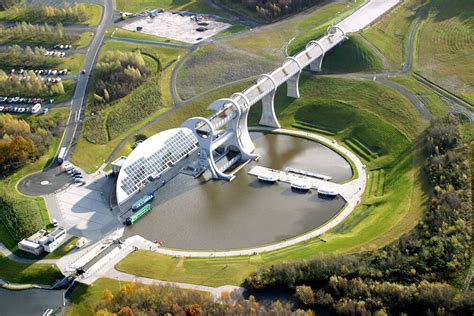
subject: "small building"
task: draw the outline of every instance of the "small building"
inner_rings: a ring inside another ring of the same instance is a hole
[[[62,227],[58,227],[51,232],[43,229],[39,231],[31,236],[20,241],[18,244],[19,249],[33,254],[38,255],[45,251],[50,253],[57,249],[65,240],[67,236],[65,229]]]
[[[46,252],[50,253],[57,249],[58,247],[62,245],[65,240],[67,236],[65,229],[62,227],[57,227],[56,229],[48,234],[46,242],[42,244]]]
[[[120,170],[125,162],[127,158],[126,156],[122,156],[112,162],[112,170],[114,174],[118,174],[120,171]]]
[[[31,253],[35,255],[37,255],[41,254],[44,250],[44,249],[40,244],[30,241],[26,239],[22,239],[18,244],[18,248],[23,251]]]

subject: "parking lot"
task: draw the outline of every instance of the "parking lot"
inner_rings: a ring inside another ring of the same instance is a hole
[[[140,32],[169,39],[193,44],[197,43],[214,35],[230,27],[230,24],[216,21],[208,17],[177,12],[170,12],[167,11],[159,13],[154,18],[146,17],[136,19],[122,28],[132,31],[137,31],[137,28],[142,30]]]

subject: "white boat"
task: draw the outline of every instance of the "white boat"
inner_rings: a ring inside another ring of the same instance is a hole
[[[318,194],[322,195],[329,196],[333,197],[339,195],[339,192],[333,189],[325,188],[318,188]]]
[[[310,190],[312,188],[312,184],[306,181],[300,180],[294,180],[290,182],[291,186],[292,189],[297,191],[306,192]]]
[[[277,175],[271,174],[262,174],[257,177],[259,181],[269,183],[276,183],[279,179]]]

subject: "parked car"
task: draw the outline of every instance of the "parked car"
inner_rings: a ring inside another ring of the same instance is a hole
[[[83,179],[75,178],[74,181],[74,183],[83,184],[85,184],[85,180]]]
[[[58,219],[52,218],[51,223],[54,227],[60,226],[59,225],[59,224],[57,220]]]
[[[44,114],[48,113],[49,109],[48,108],[44,108],[42,112],[42,114]]]

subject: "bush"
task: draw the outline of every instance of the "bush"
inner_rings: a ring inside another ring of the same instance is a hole
[[[143,85],[140,90],[135,93],[133,93],[123,102],[112,109],[107,119],[106,125],[107,127],[109,138],[113,139],[139,122],[143,120],[162,107],[161,94],[158,88],[160,81],[160,76],[155,76]]]
[[[1,190],[0,191],[0,218],[3,223],[14,240],[18,241],[26,237],[31,235],[40,229],[43,225],[40,212],[38,205],[34,200],[20,199],[16,198],[4,188],[6,186],[0,186]]]
[[[106,120],[106,114],[99,111],[97,114],[88,118],[84,122],[83,133],[83,137],[90,142],[96,144],[106,144],[108,141],[107,132],[105,124]]]

